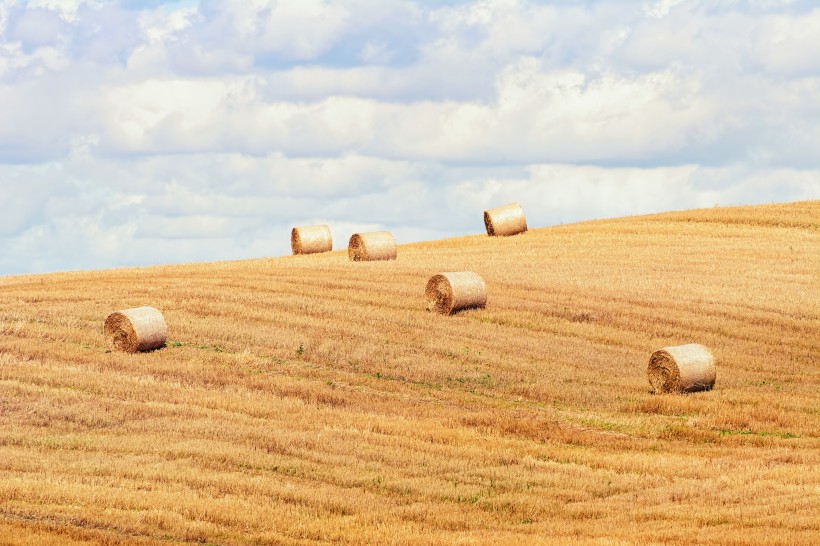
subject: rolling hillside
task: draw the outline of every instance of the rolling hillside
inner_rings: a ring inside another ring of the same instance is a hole
[[[568,543],[638,543],[811,544],[820,532],[820,201],[793,204],[700,210],[535,229],[511,238],[467,237],[401,246],[396,262],[350,263],[344,249],[327,254],[219,263],[0,278],[0,544]],[[710,346],[718,362],[715,390],[683,396],[651,394],[645,373],[649,355],[657,348],[692,342]],[[101,324],[110,311],[144,304],[161,308],[170,327],[167,348],[137,356],[107,351]],[[435,272],[474,270],[487,280],[488,307],[445,317],[424,310],[425,281]]]

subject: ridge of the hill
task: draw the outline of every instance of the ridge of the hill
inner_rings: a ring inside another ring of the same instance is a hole
[[[585,226],[594,225],[607,225],[637,222],[673,222],[739,225],[762,228],[771,227],[808,229],[816,231],[820,229],[820,201],[800,201],[798,202],[743,206],[728,206],[693,209],[639,215],[589,220],[557,225],[530,227],[530,232],[561,229],[581,229]],[[211,264],[218,268],[230,264],[282,258],[291,259],[289,255],[218,261],[117,267],[112,269],[78,270],[0,276],[0,281],[32,277],[39,278],[57,275],[81,276],[91,274],[104,274],[111,271],[149,271],[153,268],[200,267]],[[486,239],[485,233],[475,233],[437,239],[405,243],[399,242],[398,247],[411,247],[445,246],[472,238]],[[334,241],[334,251],[325,254],[346,254],[345,241]],[[304,255],[296,259],[305,259]]]
[[[397,261],[351,264],[343,250],[317,255],[1,278],[0,288],[0,535],[24,544],[153,543],[542,543],[591,542],[664,543],[811,544],[820,531],[820,292],[820,200],[793,204],[707,209],[540,228],[506,239],[480,235],[401,245]],[[645,375],[649,354],[658,348],[692,342],[705,344],[716,355],[717,381],[712,391],[686,395],[652,395]],[[110,311],[142,305],[161,309],[169,325],[169,344],[156,352],[132,355],[108,351],[101,324]],[[473,270],[487,281],[488,306],[447,317],[427,312],[423,300],[424,283],[435,272]]]

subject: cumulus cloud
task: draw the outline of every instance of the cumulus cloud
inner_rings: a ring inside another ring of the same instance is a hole
[[[426,3],[408,0],[100,2],[88,0],[0,0],[0,267],[0,274],[276,255],[288,252],[290,226],[301,223],[330,222],[339,248],[356,229],[392,229],[401,242],[482,231],[481,210],[513,199],[522,202],[533,225],[692,207],[820,198],[820,175],[816,167],[820,135],[820,8],[806,0],[740,0],[718,4],[704,0],[549,2],[485,0]]]

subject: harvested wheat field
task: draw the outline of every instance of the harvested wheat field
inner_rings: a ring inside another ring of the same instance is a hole
[[[236,262],[0,278],[0,543],[57,544],[568,543],[626,543],[817,544],[820,525],[820,201],[778,205],[691,211],[534,229],[512,238],[468,237],[402,246],[396,261],[350,263],[345,251]],[[646,375],[649,357],[655,349],[701,343],[714,355],[717,378],[713,390],[690,394],[653,394]],[[160,308],[168,326],[167,348],[138,354],[110,352],[101,326],[109,312],[143,306]],[[425,283],[439,271],[474,271],[487,282],[487,306],[447,316],[425,310]]]

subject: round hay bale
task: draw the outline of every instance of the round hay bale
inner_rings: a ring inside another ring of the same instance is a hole
[[[484,221],[488,236],[509,236],[528,231],[527,225],[523,210],[518,203],[512,203],[502,206],[484,211]]]
[[[655,392],[665,393],[674,392],[693,392],[707,390],[711,390],[716,380],[716,372],[713,355],[707,348],[699,344],[688,344],[679,346],[666,347],[655,352],[651,355],[647,372],[650,384]]]
[[[485,307],[487,299],[486,286],[484,280],[475,272],[446,272],[432,276],[427,283],[425,294],[428,310],[450,315],[462,309]]]
[[[381,232],[359,233],[352,235],[349,242],[348,252],[349,258],[352,261],[396,260],[397,254],[397,249],[395,240],[390,232],[382,231]]]
[[[104,333],[112,350],[127,352],[131,353],[154,350],[165,346],[167,335],[167,325],[161,312],[152,307],[138,307],[114,312],[107,317],[104,324]]]
[[[311,225],[313,226],[293,227],[291,234],[291,243],[293,255],[320,253],[326,252],[332,250],[332,238],[329,226],[325,225]]]

